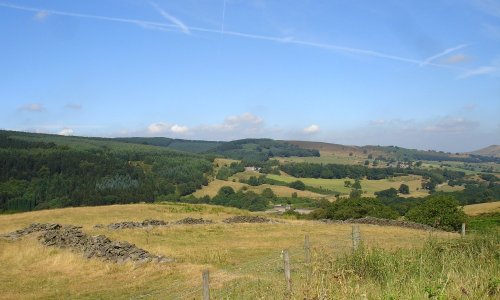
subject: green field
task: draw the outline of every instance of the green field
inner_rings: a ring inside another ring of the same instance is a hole
[[[374,196],[375,192],[391,188],[396,188],[397,190],[402,183],[409,185],[410,189],[410,196],[419,197],[427,196],[428,195],[427,191],[420,189],[422,180],[420,176],[402,176],[388,179],[376,180],[361,180],[361,186],[365,196]],[[342,194],[349,194],[352,189],[344,186],[345,180],[355,181],[351,179],[332,179],[298,178],[287,175],[275,175],[269,174],[268,178],[288,183],[299,180],[310,186],[317,187],[324,189],[333,190],[341,193]]]

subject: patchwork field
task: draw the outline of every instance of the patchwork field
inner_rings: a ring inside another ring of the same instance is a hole
[[[428,195],[427,191],[421,189],[422,178],[419,176],[403,176],[399,177],[395,177],[390,179],[376,180],[361,180],[362,191],[367,192],[362,195],[369,196],[374,196],[375,192],[391,188],[396,188],[397,190],[402,183],[407,184],[410,188],[410,194],[407,196],[420,197],[426,196]],[[351,179],[334,179],[298,178],[287,175],[268,175],[268,178],[289,183],[297,180],[301,180],[307,185],[336,191],[345,194],[349,194],[352,189],[344,186],[345,180],[355,181]]]
[[[318,255],[332,257],[349,253],[351,246],[351,225],[333,224],[305,221],[282,220],[278,223],[254,224],[226,224],[219,221],[233,215],[247,215],[249,213],[235,209],[203,205],[171,204],[139,204],[132,205],[61,209],[0,216],[0,234],[24,227],[34,222],[71,224],[81,226],[83,231],[92,235],[104,234],[113,240],[130,242],[154,254],[167,256],[176,259],[173,263],[158,264],[152,263],[139,264],[127,263],[119,264],[84,258],[81,254],[54,247],[42,246],[33,235],[12,241],[0,238],[0,262],[2,269],[0,280],[1,299],[54,299],[69,298],[92,299],[199,299],[201,295],[201,270],[210,269],[212,296],[216,299],[233,299],[280,298],[284,290],[281,250],[290,249],[292,269],[292,277],[297,295],[305,293],[303,238],[306,233],[310,237],[313,259]],[[367,247],[380,247],[386,249],[419,249],[429,237],[429,232],[403,228],[360,225],[363,244]],[[175,225],[150,229],[109,230],[104,228],[94,228],[94,224],[105,224],[127,220],[136,221],[152,218],[172,222],[188,216],[213,220],[216,224],[206,225]],[[338,293],[357,295],[363,291],[344,284],[343,291]],[[455,239],[456,234],[435,232],[433,236],[440,239]]]

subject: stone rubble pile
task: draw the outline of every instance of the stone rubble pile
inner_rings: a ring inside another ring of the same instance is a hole
[[[12,240],[18,239],[26,235],[37,232],[54,230],[58,230],[64,227],[77,227],[70,225],[64,225],[48,223],[47,224],[43,223],[33,223],[26,227],[27,228],[17,230],[13,232],[2,235],[0,236],[10,239],[14,239]]]
[[[34,223],[27,227],[1,236],[10,239],[18,239],[26,235],[33,233],[40,233],[38,240],[44,245],[70,249],[74,251],[82,253],[88,258],[98,258],[117,263],[128,261],[139,262],[156,262],[161,263],[172,262],[173,259],[162,256],[156,256],[143,249],[138,248],[133,244],[126,242],[112,241],[104,235],[90,236],[81,231],[81,227],[71,225],[51,224],[44,224]],[[162,223],[157,223],[154,219],[152,224],[164,224]]]
[[[189,225],[204,224],[211,224],[214,222],[211,220],[206,220],[202,218],[196,218],[189,217],[185,218],[174,223],[177,224],[185,224]]]
[[[236,216],[228,218],[222,221],[225,223],[268,223],[273,222],[273,221],[267,218],[258,216]]]
[[[43,232],[39,237],[41,243],[48,246],[56,246],[62,248],[67,248],[84,254],[88,258],[99,258],[117,263],[128,261],[139,262],[153,262],[164,263],[174,261],[166,257],[154,255],[145,250],[139,248],[129,242],[112,241],[104,235],[92,236],[87,235],[78,228],[70,227],[58,230],[51,230]]]
[[[151,227],[166,226],[167,222],[160,220],[148,219],[141,222],[126,221],[117,223],[113,223],[106,226],[108,227],[106,228],[114,230],[125,229],[142,228]],[[97,228],[103,228],[104,226],[100,224],[99,224],[93,227]]]
[[[344,221],[328,220],[323,220],[327,223],[344,224],[366,224],[384,226],[393,226],[413,229],[424,230],[437,230],[430,226],[423,224],[406,221],[398,220],[382,219],[368,216],[363,218],[355,219],[349,219]]]

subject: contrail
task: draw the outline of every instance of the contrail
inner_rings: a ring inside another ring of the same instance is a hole
[[[223,5],[222,16],[221,33],[223,36],[224,32],[225,19],[226,7],[226,0],[223,0]]]
[[[430,63],[436,59],[458,50],[464,48],[468,46],[467,44],[462,44],[455,47],[446,49],[443,51],[437,54],[427,58],[422,62],[420,66],[426,65]]]
[[[441,64],[403,57],[365,49],[354,48],[338,45],[313,42],[295,39],[291,37],[278,37],[231,31],[189,26],[183,25],[186,29],[182,32],[200,32],[225,35],[245,38],[257,40],[261,40],[305,46],[322,49],[349,53],[374,57],[420,65],[424,64],[437,67],[466,71],[468,69]],[[105,21],[126,23],[141,26],[141,28],[163,30],[168,31],[168,29],[180,29],[179,24],[162,23],[136,19],[110,17],[97,15],[93,15],[69,12],[36,8],[23,6],[0,2],[0,7],[20,10],[34,12],[44,11],[49,14],[72,17],[92,19]]]
[[[177,18],[169,14],[165,11],[157,4],[155,2],[149,1],[150,5],[154,7],[166,20],[170,22],[176,26],[183,32],[190,35],[190,31],[188,27],[181,21]]]

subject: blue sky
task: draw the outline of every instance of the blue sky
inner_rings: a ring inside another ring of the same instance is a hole
[[[0,0],[0,129],[92,136],[161,136],[191,139],[224,140],[252,137],[310,140],[359,145],[396,145],[413,148],[452,151],[469,151],[500,142],[500,0],[423,0],[418,1],[288,0],[153,0]]]

